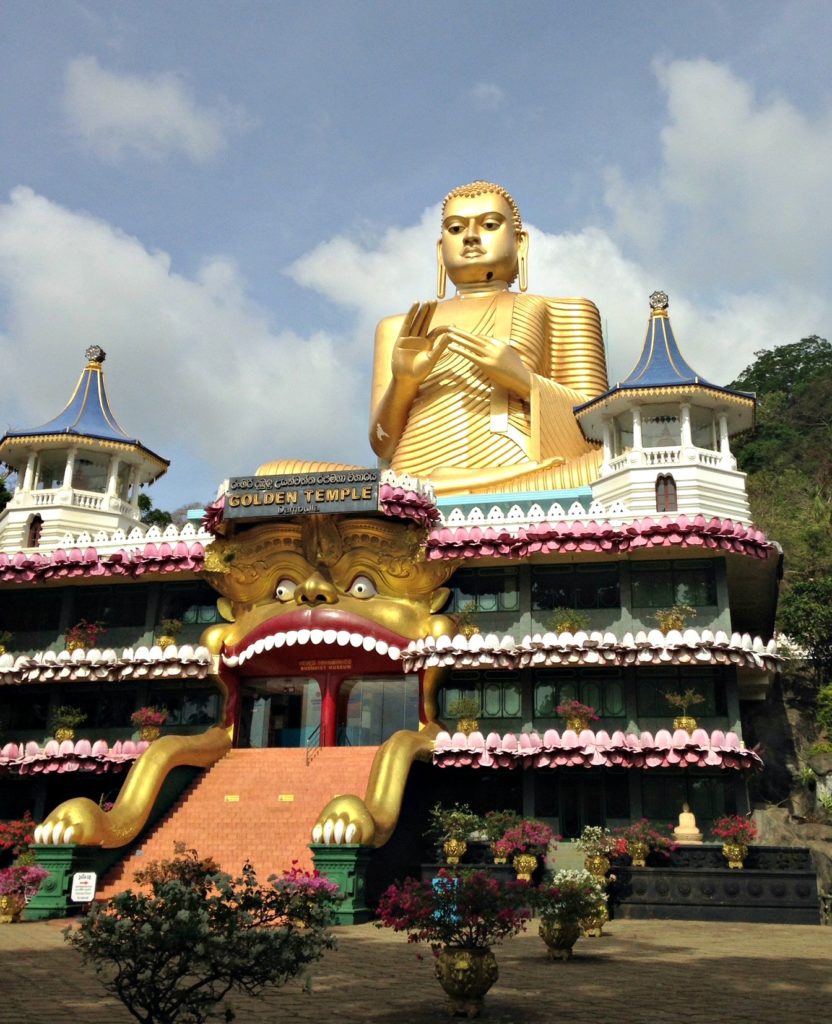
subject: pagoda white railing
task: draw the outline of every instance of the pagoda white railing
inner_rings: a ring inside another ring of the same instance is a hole
[[[631,467],[657,467],[686,465],[700,465],[730,470],[736,469],[736,462],[730,454],[726,457],[722,452],[694,447],[683,448],[679,446],[671,447],[632,449],[610,459],[605,472],[612,473]]]

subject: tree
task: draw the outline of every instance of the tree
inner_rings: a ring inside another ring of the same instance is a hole
[[[832,576],[824,575],[816,578],[798,579],[792,583],[782,599],[779,615],[780,625],[784,632],[806,651],[807,659],[814,669],[817,683],[821,684],[828,680],[832,671]]]
[[[0,465],[0,511],[3,510],[12,496],[12,492],[8,486],[13,483],[13,479],[16,475],[10,467]]]
[[[155,525],[163,529],[172,523],[172,517],[169,512],[163,511],[154,507],[151,499],[146,493],[141,493],[138,498],[137,505],[141,514],[141,522],[149,526]]]
[[[832,343],[816,335],[811,335],[796,343],[778,346],[773,349],[755,351],[755,361],[742,372],[730,386],[740,390],[755,392],[759,395],[780,392],[790,399],[808,382],[820,376],[832,377]]]
[[[135,876],[137,882],[150,885],[150,892],[125,891],[106,903],[93,905],[77,931],[65,930],[65,938],[96,970],[105,985],[141,1024],[200,1024],[223,1013],[225,1021],[236,1019],[232,1008],[221,1005],[231,991],[256,997],[267,985],[283,985],[335,944],[329,929],[338,887],[322,877],[293,868],[261,886],[250,863],[245,865],[238,879],[218,871],[215,863],[179,846],[174,860],[154,863]]]

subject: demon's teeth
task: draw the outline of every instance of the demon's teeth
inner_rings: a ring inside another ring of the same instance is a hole
[[[385,640],[355,632],[351,633],[345,630],[321,629],[317,628],[310,630],[305,628],[296,631],[280,632],[256,639],[237,655],[222,654],[223,664],[231,668],[241,666],[255,656],[287,646],[314,644],[338,645],[342,647],[351,646],[357,649],[362,648],[367,652],[389,657],[394,662],[401,658],[401,649]]]

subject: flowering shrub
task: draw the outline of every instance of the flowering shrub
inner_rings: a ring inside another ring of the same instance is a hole
[[[161,634],[174,637],[180,633],[183,627],[183,623],[180,619],[169,617],[171,618],[163,618],[159,623],[158,629]]]
[[[50,721],[52,729],[63,728],[73,729],[87,721],[87,714],[77,707],[72,706],[62,705],[53,710]]]
[[[605,887],[587,870],[560,870],[551,881],[543,884],[532,893],[532,904],[537,915],[547,921],[559,923],[574,923],[592,916],[605,898]]]
[[[34,840],[33,836],[35,824],[28,809],[24,814],[23,818],[0,823],[0,851],[16,857],[25,852]]]
[[[36,894],[42,880],[48,877],[49,872],[39,867],[15,865],[0,870],[0,896],[15,896],[30,898]]]
[[[582,703],[574,699],[564,700],[556,706],[556,714],[566,719],[571,718],[583,718],[591,721],[595,721],[599,718],[594,707]]]
[[[470,834],[479,830],[482,826],[482,819],[466,804],[455,804],[449,808],[438,802],[429,810],[429,827],[425,835],[432,837],[440,844],[450,839],[466,839]]]
[[[615,834],[623,839],[626,844],[639,842],[647,845],[649,849],[667,853],[678,847],[672,835],[671,826],[655,826],[646,818],[642,818],[626,826],[616,829]],[[616,849],[612,850],[612,855],[617,855],[617,839],[615,843]]]
[[[528,888],[525,883],[515,881],[501,884],[483,871],[465,871],[456,873],[442,868],[436,879],[424,882],[411,878],[390,886],[381,897],[377,912],[379,927],[389,927],[398,932],[408,932],[408,942],[426,942],[434,945],[453,946],[468,948],[485,948],[524,929],[531,913],[524,907],[528,900]]]
[[[485,813],[483,821],[487,837],[491,842],[495,842],[503,837],[506,832],[520,823],[522,817],[516,811],[502,809],[504,810],[492,810]]]
[[[501,856],[510,857],[515,855],[528,853],[539,857],[545,855],[550,842],[554,837],[553,830],[545,823],[532,819],[523,819],[518,825],[507,830],[501,839],[495,843],[495,852]]]
[[[246,864],[237,879],[216,870],[213,861],[179,847],[173,860],[151,865],[141,873],[152,892],[124,891],[105,903],[94,903],[76,931],[66,930],[64,936],[86,962],[93,962],[105,988],[117,997],[137,1020],[167,1024],[178,1021],[200,1024],[224,1010],[224,1020],[234,1020],[233,1010],[220,1006],[230,991],[256,996],[268,985],[282,985],[335,945],[329,926],[336,897],[331,883],[309,885],[312,877],[294,868],[267,886],[259,884],[251,864]]]
[[[86,650],[96,647],[99,639],[107,630],[101,622],[90,622],[84,618],[68,629],[65,636],[65,642],[66,646],[79,644]]]
[[[154,727],[162,727],[168,718],[168,711],[163,708],[159,708],[151,706],[143,706],[135,711],[131,716],[131,722],[135,728]]]
[[[609,829],[598,826],[585,826],[576,842],[577,847],[587,856],[609,856],[614,853],[616,841]]]
[[[758,832],[757,828],[750,819],[735,815],[730,815],[718,819],[712,827],[711,834],[726,843],[733,843],[745,845],[751,843],[757,838]]]

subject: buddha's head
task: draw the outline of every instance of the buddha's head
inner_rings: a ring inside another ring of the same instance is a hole
[[[477,181],[454,189],[445,198],[442,209],[441,236],[437,244],[437,254],[440,270],[440,295],[444,293],[443,277],[446,272],[457,287],[502,282],[509,286],[520,273],[520,286],[523,291],[526,285],[525,262],[528,249],[528,235],[523,229],[518,207],[509,192],[499,185],[484,181]]]

